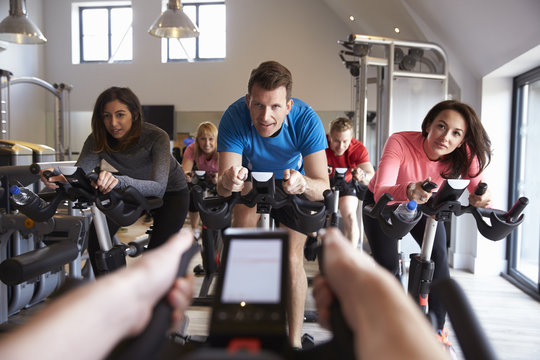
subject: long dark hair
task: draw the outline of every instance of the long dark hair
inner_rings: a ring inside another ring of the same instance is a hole
[[[453,110],[461,114],[467,124],[463,145],[455,149],[452,153],[448,154],[441,159],[442,162],[448,164],[448,168],[440,175],[444,178],[457,178],[461,176],[476,177],[487,167],[491,160],[491,142],[488,135],[475,111],[469,105],[453,100],[447,100],[439,103],[429,110],[422,123],[422,135],[427,138],[427,129],[439,114],[445,110]],[[474,174],[470,173],[470,167],[475,157],[477,158],[479,165],[478,171]]]
[[[119,152],[124,151],[135,144],[139,139],[142,129],[143,117],[140,102],[136,95],[128,87],[110,87],[101,93],[97,99],[94,107],[91,124],[95,146],[94,150],[96,153],[107,152]],[[116,140],[107,132],[104,121],[104,110],[106,103],[117,100],[127,106],[132,116],[132,125],[128,133],[120,140]]]

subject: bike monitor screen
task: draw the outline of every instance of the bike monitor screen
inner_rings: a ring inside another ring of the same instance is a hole
[[[221,302],[225,304],[253,303],[266,304],[276,304],[281,303],[283,239],[237,239],[231,238],[226,263],[227,270],[224,275]]]

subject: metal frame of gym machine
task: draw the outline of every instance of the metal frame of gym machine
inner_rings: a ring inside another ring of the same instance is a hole
[[[346,49],[340,51],[339,55],[343,63],[353,76],[354,123],[354,137],[366,145],[370,151],[370,159],[376,168],[386,140],[395,130],[394,116],[395,112],[393,99],[396,81],[401,78],[411,78],[440,81],[442,89],[440,101],[448,99],[448,74],[447,57],[445,51],[437,44],[425,42],[405,41],[389,38],[355,34],[350,34],[347,41],[337,41]],[[376,127],[375,146],[372,146],[372,139],[367,137],[368,115],[368,84],[376,84]],[[422,119],[429,108],[423,109],[418,108],[417,121]],[[370,78],[368,73],[370,69],[376,70],[376,76]],[[359,247],[363,246],[363,232],[361,231]],[[362,229],[362,216],[358,215],[360,229]],[[417,130],[420,126],[416,126],[407,130]]]
[[[376,116],[378,120],[376,124],[377,128],[377,153],[372,155],[372,159],[379,159],[385,142],[391,132],[393,121],[393,103],[394,81],[398,78],[415,78],[441,81],[443,89],[443,101],[448,95],[448,78],[447,57],[445,51],[438,45],[433,43],[405,41],[381,37],[352,34],[347,41],[337,41],[347,49],[340,52],[340,57],[355,79],[354,92],[355,103],[354,112],[355,137],[366,144],[368,83],[376,83],[378,90]],[[374,78],[368,78],[368,67],[375,67],[378,75]],[[370,56],[378,50],[379,47],[384,52],[381,57]],[[435,63],[430,57],[430,52],[439,58],[439,64]],[[354,60],[346,60],[345,56],[352,56]],[[408,49],[408,54],[403,53],[403,49]],[[423,64],[421,71],[417,68]]]
[[[66,148],[65,143],[65,127],[66,119],[65,114],[68,115],[67,123],[69,127],[69,109],[69,98],[69,94],[73,87],[70,84],[60,83],[51,84],[41,79],[34,77],[14,77],[10,71],[0,69],[0,139],[7,140],[10,138],[10,86],[18,84],[31,84],[39,86],[47,90],[55,96],[55,123],[54,130],[55,146],[57,157],[57,161],[71,160],[71,154],[70,143]],[[71,130],[68,127],[67,131]]]

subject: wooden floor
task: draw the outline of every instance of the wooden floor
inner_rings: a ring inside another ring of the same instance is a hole
[[[482,326],[499,359],[512,359],[519,360],[540,359],[540,304],[499,276],[480,276],[461,271],[451,270],[451,275],[462,287],[467,295]],[[190,320],[187,330],[188,335],[206,335],[210,309],[206,307],[191,307],[187,313]],[[8,322],[0,327],[0,336],[2,331],[7,331],[27,321],[37,311],[46,306],[48,300],[29,309],[23,310],[18,314],[11,317]],[[302,331],[314,337],[316,343],[322,342],[328,339],[331,334],[314,323],[305,323]],[[140,221],[128,228],[118,236],[123,241],[128,241],[143,234],[149,224]],[[459,359],[464,359],[455,335],[451,330],[450,337]],[[317,270],[317,263],[306,261],[305,265],[308,276],[315,274]],[[314,310],[313,300],[309,294],[306,303],[306,310]],[[189,268],[191,268],[200,263],[200,259],[195,258]],[[202,281],[202,277],[196,277],[196,286],[199,287]]]

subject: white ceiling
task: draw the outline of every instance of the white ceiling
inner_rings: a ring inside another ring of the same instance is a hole
[[[351,32],[366,35],[373,35],[413,41],[425,41],[437,43],[450,52],[454,53],[475,76],[481,77],[493,71],[518,56],[540,44],[540,0],[324,0],[335,13],[346,22]],[[402,31],[397,35],[393,30],[396,25]],[[348,20],[350,15],[355,16],[355,21]]]

